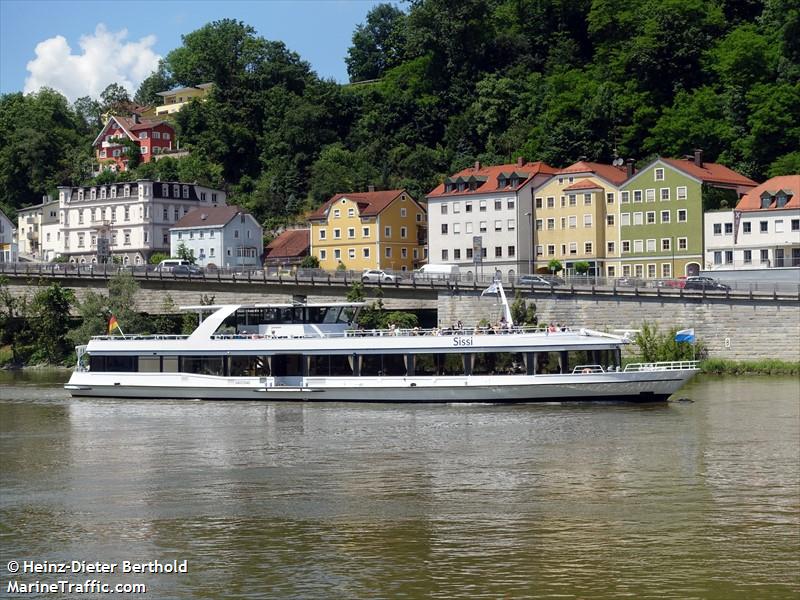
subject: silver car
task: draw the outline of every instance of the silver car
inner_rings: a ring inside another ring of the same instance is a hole
[[[363,272],[361,280],[366,283],[393,283],[401,279],[401,276],[389,274],[381,270],[374,270],[370,269]]]

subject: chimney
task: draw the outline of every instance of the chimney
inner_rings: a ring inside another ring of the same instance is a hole
[[[369,185],[368,186],[368,192],[375,192],[375,186],[371,184]]]
[[[634,174],[635,170],[635,160],[631,158],[630,158],[626,160],[626,174],[627,178],[631,178]]]
[[[480,170],[481,166],[481,162],[476,160],[474,164],[474,170],[476,171]]]
[[[134,124],[138,124],[139,122],[139,115],[135,113],[134,112],[131,116],[132,120]]]
[[[695,149],[694,151],[693,160],[695,165],[699,167],[703,167],[703,150],[701,149]]]
[[[525,163],[525,161],[524,157],[520,156],[519,156],[517,160],[517,165],[518,167],[522,167]]]

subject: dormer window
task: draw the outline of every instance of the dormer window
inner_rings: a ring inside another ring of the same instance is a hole
[[[511,188],[512,187],[517,187],[518,183],[518,179],[516,177],[512,177],[509,184]]]
[[[781,191],[776,196],[776,208],[783,208],[788,202],[791,196],[787,195],[785,192]]]
[[[772,201],[772,197],[771,196],[768,192],[764,192],[761,196],[761,208],[764,209],[769,207]]]

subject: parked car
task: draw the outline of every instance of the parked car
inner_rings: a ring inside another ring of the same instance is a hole
[[[710,277],[704,276],[691,276],[686,279],[684,289],[719,290],[727,291],[731,289],[728,285],[722,283]]]
[[[623,277],[616,280],[616,285],[623,287],[633,287],[640,288],[647,287],[649,283],[645,279],[633,277]]]
[[[362,282],[369,283],[394,283],[402,278],[398,275],[389,274],[381,270],[375,270],[372,269],[364,271],[361,278]]]
[[[193,265],[177,265],[172,267],[171,271],[174,275],[185,276],[198,275],[202,273],[202,269],[200,267]]]
[[[553,278],[537,275],[531,275],[521,275],[517,280],[517,285],[550,287],[559,286],[565,282],[559,278]]]

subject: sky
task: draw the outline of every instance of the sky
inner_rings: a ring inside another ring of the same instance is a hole
[[[310,63],[319,76],[345,83],[348,79],[344,60],[356,26],[365,22],[367,13],[380,0],[141,0],[137,2],[101,0],[0,0],[0,93],[31,92],[45,86],[57,89],[71,101],[86,94],[97,98],[108,84],[115,82],[124,85],[132,95],[141,83],[156,67],[159,59],[181,44],[181,37],[212,21],[224,18],[234,18],[254,27],[259,35],[268,39],[283,41],[288,48]]]

